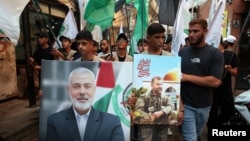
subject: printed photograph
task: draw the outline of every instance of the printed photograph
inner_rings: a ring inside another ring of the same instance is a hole
[[[41,101],[39,131],[39,135],[40,141],[53,140],[122,140],[129,141],[130,135],[130,118],[129,109],[123,104],[130,92],[132,83],[132,63],[92,62],[81,62],[59,61],[43,61],[42,78],[42,87],[43,95]]]
[[[144,55],[138,55],[140,54],[134,56],[133,73],[133,83],[132,94],[137,98],[136,103],[134,107],[132,107],[133,111],[132,121],[136,124],[166,124],[173,125],[177,123],[177,115],[179,107],[180,97],[180,87],[181,73],[180,66],[181,62],[179,57],[175,56],[166,56]]]

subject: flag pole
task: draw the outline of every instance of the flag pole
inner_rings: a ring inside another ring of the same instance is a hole
[[[130,35],[130,25],[129,22],[131,17],[130,17],[130,14],[128,15],[128,8],[127,8],[127,4],[125,3],[126,15],[127,15],[126,21],[127,20],[127,27],[128,27],[128,38],[129,38],[130,42],[129,42],[130,43],[129,54],[132,56],[133,56],[134,53],[133,54],[130,54],[131,53],[131,49],[132,49],[133,45],[132,45],[133,43],[132,43],[133,39],[132,40]],[[131,12],[130,13],[131,13]]]
[[[248,14],[243,26],[239,36],[239,39],[236,45],[236,48],[232,51],[235,52],[237,53],[238,56],[238,51],[240,43],[241,43],[242,37],[244,31],[247,26],[248,22],[250,19],[250,9],[248,13]],[[233,58],[234,54],[233,53],[230,57],[229,64],[230,64]]]
[[[233,58],[235,52],[236,52],[238,56],[238,51],[240,43],[241,43],[242,37],[244,31],[247,26],[248,22],[250,19],[250,9],[248,13],[248,14],[243,26],[239,36],[239,39],[236,45],[236,48],[232,51],[234,52],[230,57],[229,64],[230,64]],[[225,76],[227,72],[224,74],[224,78]]]
[[[192,15],[191,19],[194,19],[194,0],[192,0],[192,10],[191,15]]]
[[[130,25],[129,23],[130,15],[128,15],[128,11],[127,4],[125,2],[125,6],[127,18],[126,17],[128,28],[128,36],[131,41],[130,33],[129,29]]]
[[[48,24],[49,30],[51,33],[53,37],[53,38],[57,44],[60,50],[62,50],[62,48],[58,40],[57,40],[55,35],[53,31],[49,22],[48,21],[48,20],[43,13],[37,1],[38,0],[32,0],[35,6],[36,11],[39,16],[38,11],[38,9],[41,14],[43,18],[43,20],[44,18],[47,24]],[[66,56],[66,54],[63,50],[62,52],[63,54],[66,59],[67,54]],[[43,22],[41,22],[44,29],[45,29],[45,26],[44,26]],[[51,44],[51,40],[49,38],[49,40]]]
[[[56,39],[56,37],[52,29],[50,24],[49,23],[47,19],[43,13],[37,1],[38,0],[31,0],[34,2],[36,9],[37,13],[38,11],[39,10],[42,16],[45,20],[48,25],[50,31],[55,41],[58,43],[60,49],[61,47],[59,43]],[[43,27],[44,28],[45,28],[44,24]]]
[[[238,54],[239,43],[240,45],[242,38],[242,36],[244,31],[247,26],[248,23],[250,19],[250,11],[249,9],[247,17],[243,25],[242,29],[240,33],[238,42],[237,43],[236,50]]]
[[[114,46],[115,44],[116,42],[114,33],[114,29],[113,22],[112,23],[112,34],[114,42]],[[112,49],[113,45],[110,44],[110,55],[112,59],[113,55],[112,50],[113,49],[113,47]],[[110,38],[111,36],[109,32]],[[111,44],[111,39],[110,42]]]
[[[145,7],[144,2],[144,0],[141,0],[142,8],[142,15],[143,13],[142,17],[142,21],[143,21],[144,21],[144,17],[145,15],[144,14],[145,10],[144,12],[145,8],[144,5]],[[144,29],[143,31],[144,25],[144,23],[142,22],[142,39],[143,37],[144,32],[143,34]]]
[[[144,12],[145,8],[144,5],[145,7],[144,2],[144,0],[141,0],[142,4],[141,2],[142,6],[142,12],[143,16],[142,14],[142,20],[143,22],[144,21],[144,17],[145,15],[144,14],[145,10]],[[141,35],[142,33],[142,40],[144,38],[143,34],[144,36],[143,30],[144,32],[143,27],[144,29],[144,23],[142,22],[142,29],[141,31],[142,31]],[[144,45],[144,41],[142,41],[142,48]]]

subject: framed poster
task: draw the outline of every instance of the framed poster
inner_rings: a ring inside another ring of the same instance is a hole
[[[168,124],[172,125],[177,123],[177,115],[179,107],[180,101],[180,92],[181,70],[181,58],[177,56],[160,56],[152,55],[136,54],[134,55],[133,72],[133,84],[132,93],[137,99],[136,106],[132,107],[133,111],[133,115],[132,119],[134,124]]]
[[[129,141],[130,135],[130,116],[129,109],[123,104],[126,99],[130,93],[131,88],[132,84],[132,62],[123,63],[115,62],[82,62],[60,61],[54,61],[44,60],[42,63],[42,79],[41,83],[43,94],[41,101],[40,111],[39,130],[39,141],[46,141],[47,127],[47,121],[49,116],[53,114],[61,111],[67,109],[72,108],[72,104],[67,87],[68,87],[69,83],[69,74],[75,69],[80,67],[89,69],[94,74],[96,87],[95,92],[94,100],[92,104],[93,108],[103,112],[109,113],[119,118],[122,128],[123,134],[124,132],[125,141]],[[63,128],[68,124],[63,122],[59,125]],[[91,139],[95,140],[96,136],[92,135]],[[75,133],[70,134],[69,132],[64,132],[70,136]],[[99,129],[97,128],[96,133]],[[110,121],[110,126],[112,123]]]

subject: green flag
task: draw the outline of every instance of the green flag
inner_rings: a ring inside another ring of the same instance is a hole
[[[134,6],[135,6],[137,10],[137,14],[136,23],[133,35],[137,40],[141,39],[146,34],[146,30],[148,25],[148,4],[147,0],[135,0]]]
[[[112,93],[113,92],[111,89],[111,91],[101,98],[100,100],[96,101],[97,102],[93,105],[94,107],[94,108],[98,109],[104,112],[107,112],[108,110],[109,104],[111,99]]]
[[[145,36],[147,27],[148,25],[148,0],[135,0],[135,1],[134,5],[137,10],[137,14],[135,27],[133,32],[133,36],[131,40],[130,45],[129,55],[133,56],[135,51],[136,49],[137,51],[136,44],[137,46],[137,41]]]
[[[135,52],[135,46],[137,46],[137,42],[136,44],[137,40],[133,37],[132,38],[130,41],[129,55],[133,57]]]
[[[0,28],[0,33],[4,34],[4,33]]]
[[[89,23],[91,23],[88,25],[99,25],[103,28],[101,29],[104,30],[108,28],[108,27],[112,25],[112,23],[115,11],[115,0],[89,0],[89,1],[87,4],[84,16],[84,19]],[[88,29],[88,26],[87,27]]]
[[[126,0],[126,3],[128,3],[132,2],[132,0]]]

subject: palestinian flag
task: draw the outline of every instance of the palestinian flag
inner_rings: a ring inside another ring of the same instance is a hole
[[[123,104],[127,99],[127,98],[130,93],[132,85],[132,62],[84,62],[58,61],[44,60],[42,63],[42,70],[41,75],[42,78],[41,83],[44,94],[41,101],[40,111],[39,130],[40,141],[45,141],[47,121],[47,117],[52,114],[68,108],[72,106],[72,102],[70,100],[68,91],[67,87],[68,83],[69,75],[72,70],[78,67],[84,67],[89,69],[95,74],[96,78],[96,86],[95,100],[93,105],[96,109],[116,115],[120,118],[124,133],[126,141],[130,141],[130,118],[129,109]]]
[[[130,118],[129,109],[123,104],[127,99],[130,93],[132,81],[132,62],[122,62],[124,63],[116,62],[102,62],[98,71],[97,74],[96,82],[97,86],[94,105],[95,108],[101,110],[101,111],[111,113],[117,115],[120,119],[121,120],[124,133],[125,137],[125,140],[129,141],[130,135]]]

